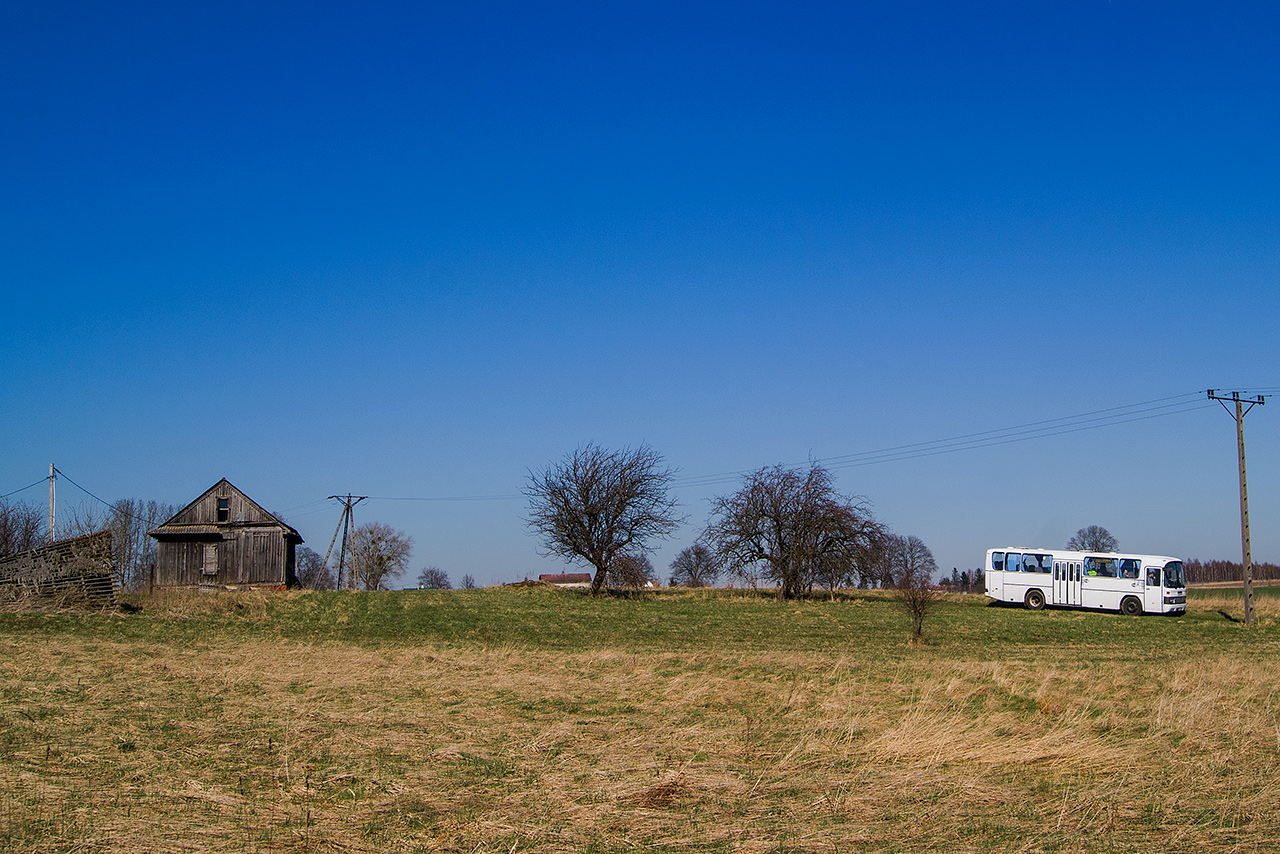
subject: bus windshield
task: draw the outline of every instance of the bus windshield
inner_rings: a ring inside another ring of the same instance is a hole
[[[1184,569],[1181,561],[1172,561],[1165,565],[1164,570],[1164,586],[1167,588],[1180,588],[1185,587]]]

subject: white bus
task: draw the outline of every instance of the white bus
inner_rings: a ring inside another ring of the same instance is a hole
[[[1180,613],[1186,611],[1186,589],[1183,564],[1179,559],[1165,556],[1074,551],[1017,547],[988,549],[985,563],[986,595],[997,601],[1023,604],[1031,610],[1040,610],[1047,605],[1116,610],[1131,617],[1145,613]]]

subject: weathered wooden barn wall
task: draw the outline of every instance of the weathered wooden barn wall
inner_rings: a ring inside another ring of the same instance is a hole
[[[77,601],[99,607],[113,606],[116,602],[111,548],[112,540],[109,530],[60,541],[31,550],[0,558],[0,599],[13,600],[26,599],[64,603]]]
[[[296,531],[263,509],[224,479],[150,534],[158,541],[155,585],[164,587],[291,586],[295,584],[296,546],[303,541]]]

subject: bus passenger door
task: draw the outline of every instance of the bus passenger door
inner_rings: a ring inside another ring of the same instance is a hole
[[[1067,596],[1066,592],[1067,586],[1066,574],[1068,565],[1060,561],[1054,561],[1053,566],[1053,591],[1052,604],[1061,605],[1067,603]]]
[[[1066,593],[1065,604],[1079,607],[1082,603],[1082,564],[1078,562],[1069,562],[1065,564],[1066,578]]]

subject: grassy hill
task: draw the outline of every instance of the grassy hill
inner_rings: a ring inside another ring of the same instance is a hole
[[[1196,593],[1187,616],[1127,618],[1103,613],[988,607],[980,596],[942,602],[926,624],[927,645],[912,647],[906,615],[879,592],[797,603],[722,591],[664,593],[641,599],[600,599],[538,587],[463,591],[152,597],[130,615],[0,614],[0,849],[15,851],[777,851],[1029,851],[1268,850],[1280,843],[1280,731],[1275,722],[1280,693],[1280,599],[1259,596],[1259,625],[1243,627],[1234,593]]]

